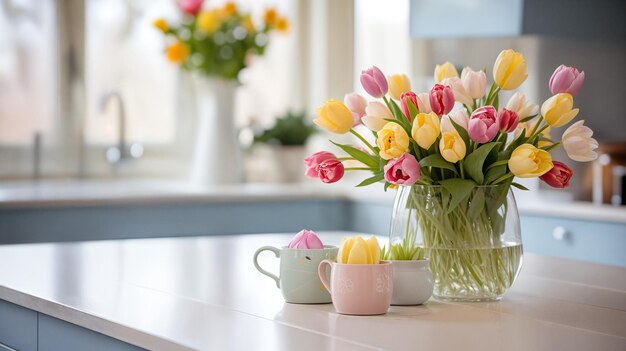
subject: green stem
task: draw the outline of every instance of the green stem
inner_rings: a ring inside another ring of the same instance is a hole
[[[354,135],[364,143],[369,149],[373,151],[373,153],[377,155],[378,153],[378,151],[366,140],[357,132],[354,129],[350,129],[350,133]]]
[[[499,183],[509,178],[515,176],[511,173],[508,173],[496,179],[491,185],[494,185]]]
[[[344,168],[344,170],[349,171],[372,171],[372,169],[371,168],[363,167],[347,167],[349,168]]]
[[[540,119],[534,126],[534,127],[531,132],[528,138],[528,140],[530,140],[534,137],[536,132],[540,125],[543,121],[543,119]]]
[[[465,179],[464,169],[463,164],[463,160],[460,160],[459,163],[460,172],[462,180],[463,179]]]
[[[554,143],[551,145],[544,147],[543,150],[548,151],[549,151],[561,145],[561,142],[556,142],[558,143]]]

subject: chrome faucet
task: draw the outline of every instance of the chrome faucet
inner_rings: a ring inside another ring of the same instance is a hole
[[[109,163],[116,164],[126,159],[137,158],[141,157],[143,153],[143,146],[138,143],[131,144],[129,148],[127,147],[126,132],[126,119],[124,103],[120,93],[114,90],[104,95],[101,101],[100,108],[104,111],[110,100],[116,99],[118,106],[118,114],[119,122],[117,146],[108,148],[106,152],[106,157]]]

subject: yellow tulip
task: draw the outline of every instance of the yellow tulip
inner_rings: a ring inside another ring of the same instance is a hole
[[[273,8],[269,8],[265,10],[263,18],[265,23],[267,27],[273,27],[278,17],[278,15],[277,11]]]
[[[409,150],[409,137],[405,130],[398,124],[394,122],[387,122],[378,133],[377,144],[380,150],[379,154],[382,159],[389,160],[399,157]]]
[[[455,163],[464,158],[466,154],[466,147],[465,143],[459,134],[455,131],[450,131],[442,133],[442,137],[439,144],[440,152],[443,158],[448,162]]]
[[[419,146],[427,150],[436,140],[440,133],[440,123],[439,118],[435,112],[431,112],[429,113],[419,113],[414,119],[412,130],[412,136]]]
[[[202,31],[208,34],[210,34],[218,30],[221,24],[222,18],[218,10],[211,10],[207,11],[203,11],[198,15],[197,20],[197,27]]]
[[[389,90],[388,91],[391,97],[396,100],[400,100],[402,93],[406,92],[411,90],[411,85],[408,76],[401,74],[395,74],[397,75],[392,75],[388,77],[388,86]]]
[[[509,168],[514,175],[521,178],[529,178],[541,176],[549,171],[553,166],[551,155],[547,151],[537,148],[530,144],[522,144],[514,150],[508,162]]]
[[[495,83],[503,90],[513,90],[520,86],[527,79],[527,67],[525,59],[522,53],[516,52],[514,50],[508,49],[501,52],[497,58],[493,68],[493,75]]]
[[[165,33],[168,31],[169,27],[165,19],[161,18],[157,18],[153,23],[154,27],[158,28],[161,32]]]
[[[230,1],[226,3],[222,9],[223,12],[225,16],[232,16],[236,14],[238,10],[237,6],[234,2]]]
[[[183,62],[189,55],[189,49],[186,44],[179,41],[177,41],[166,49],[166,54],[167,58],[170,62],[177,63]]]
[[[440,65],[436,65],[435,72],[434,70],[434,75],[435,83],[438,84],[445,78],[455,77],[459,77],[458,72],[453,64],[449,62],[445,62],[444,64]]]
[[[573,105],[573,98],[571,94],[567,93],[560,93],[553,96],[544,102],[541,108],[541,114],[550,126],[556,128],[563,126],[571,121],[578,113],[580,109],[572,109]]]
[[[359,236],[346,238],[341,242],[337,257],[337,262],[344,264],[378,264],[380,261],[380,247],[375,235],[366,240]]]
[[[328,99],[316,110],[318,118],[314,120],[314,123],[323,128],[331,132],[339,134],[344,134],[351,130],[354,123],[354,119],[351,111],[340,101],[336,99]]]
[[[278,31],[282,33],[286,33],[289,31],[290,25],[289,21],[287,18],[283,17],[279,17],[276,21],[275,23],[275,27]]]

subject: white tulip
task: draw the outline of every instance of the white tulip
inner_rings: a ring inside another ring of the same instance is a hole
[[[485,91],[487,83],[486,74],[481,70],[477,71],[473,71],[470,67],[465,67],[462,71],[461,76],[461,80],[464,88],[470,98],[475,99],[480,99],[485,95]]]
[[[582,120],[571,125],[563,134],[561,142],[567,154],[572,160],[580,162],[586,162],[594,160],[599,156],[594,150],[599,146],[597,141],[593,138],[592,139],[593,131],[589,128],[583,125],[584,121]]]
[[[419,113],[428,113],[432,112],[432,109],[430,105],[429,94],[430,93],[421,93],[417,95]]]
[[[393,116],[390,110],[382,103],[377,101],[374,101],[369,103],[365,109],[365,116],[361,119],[362,123],[366,126],[371,130],[376,132],[382,129],[384,125],[388,123],[387,119],[392,119]]]
[[[442,116],[440,124],[441,131],[442,133],[447,132],[456,132],[456,130],[450,121],[451,119],[457,124],[466,130],[467,130],[469,118],[466,110],[463,108],[450,113],[451,114]]]
[[[527,103],[525,95],[521,93],[517,92],[510,98],[506,106],[506,109],[516,112],[520,120],[533,115],[537,114],[540,107],[536,104]]]
[[[441,84],[450,86],[452,90],[454,95],[454,99],[459,102],[468,106],[473,106],[474,102],[465,89],[462,83],[460,78],[456,77],[449,77],[451,78],[446,78],[442,80]]]

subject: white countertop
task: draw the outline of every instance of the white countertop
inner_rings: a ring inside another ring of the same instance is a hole
[[[208,203],[278,201],[341,200],[392,205],[395,193],[393,190],[386,192],[375,186],[356,188],[349,184],[320,184],[316,182],[307,182],[296,184],[247,184],[208,186],[199,186],[184,182],[163,180],[85,181],[66,180],[66,181],[19,182],[8,182],[0,183],[0,209],[27,208],[45,208],[63,206],[88,206],[101,205],[169,203]],[[530,192],[518,193],[518,206],[521,214],[622,223],[626,223],[626,206],[594,205],[590,203],[577,201],[558,201]]]
[[[444,303],[431,300],[424,306],[392,307],[387,315],[366,317],[337,315],[331,305],[300,305],[284,303],[273,281],[257,272],[252,264],[252,255],[257,248],[264,245],[280,246],[287,243],[292,235],[266,234],[191,238],[122,240],[78,243],[12,245],[0,246],[0,298],[148,349],[167,350],[209,349],[326,350],[368,350],[373,349],[412,350],[416,349],[513,350],[626,350],[626,268],[525,254],[521,274],[511,290],[500,303]],[[337,244],[348,232],[319,233],[326,243]],[[262,264],[275,268],[278,262],[271,254],[261,256]]]

